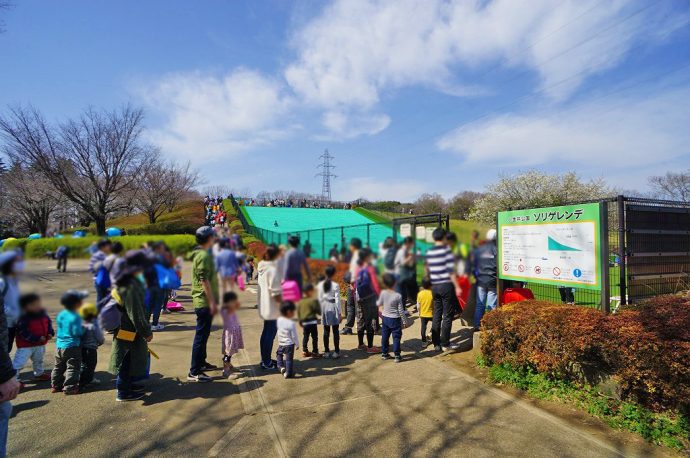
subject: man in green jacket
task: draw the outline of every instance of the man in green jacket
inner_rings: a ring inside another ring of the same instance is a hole
[[[215,240],[215,232],[210,226],[202,226],[196,232],[196,239],[198,246],[192,254],[192,286],[191,290],[192,300],[197,318],[196,330],[192,350],[191,366],[187,379],[191,381],[202,382],[209,382],[213,379],[203,372],[219,368],[206,361],[207,355],[206,348],[211,329],[213,317],[218,311],[218,282],[211,248]]]

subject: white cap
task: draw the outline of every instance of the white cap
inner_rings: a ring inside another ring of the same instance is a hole
[[[489,229],[486,234],[486,237],[487,241],[495,241],[497,237],[497,231],[494,229]]]

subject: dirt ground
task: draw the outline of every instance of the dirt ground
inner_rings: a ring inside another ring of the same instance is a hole
[[[207,385],[186,382],[194,330],[194,314],[190,307],[188,285],[184,285],[179,297],[188,310],[161,317],[166,329],[155,334],[151,346],[161,357],[152,363],[149,393],[141,402],[115,403],[112,376],[105,372],[110,351],[109,341],[100,349],[97,376],[101,382],[96,388],[74,397],[50,393],[48,383],[29,384],[16,400],[9,433],[9,456],[234,456],[492,456],[665,456],[667,451],[647,444],[635,435],[614,431],[593,418],[562,405],[525,400],[519,392],[488,386],[470,350],[450,355],[434,355],[420,349],[418,323],[404,333],[404,361],[400,365],[355,350],[357,337],[345,336],[341,339],[342,357],[338,360],[296,359],[297,378],[285,381],[279,374],[262,372],[257,365],[259,358],[258,344],[262,323],[255,309],[256,290],[253,284],[240,297],[244,307],[239,313],[246,348],[235,358],[243,376],[235,381],[222,380],[219,372],[212,373],[217,379]],[[30,260],[21,289],[41,293],[53,319],[60,310],[59,295],[68,288],[92,289],[85,261],[72,261],[66,274],[55,273],[52,261]],[[220,327],[215,326],[208,347],[213,362],[220,364]],[[471,334],[468,329],[457,329],[453,338],[469,350]],[[54,344],[47,345],[46,367],[52,367]],[[184,281],[189,281],[189,273],[185,271]]]

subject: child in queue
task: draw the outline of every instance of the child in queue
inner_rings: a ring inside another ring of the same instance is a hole
[[[280,308],[281,317],[277,319],[277,337],[278,341],[277,358],[277,367],[286,379],[294,376],[294,366],[293,362],[295,349],[299,349],[299,340],[296,327],[294,320],[296,309],[295,303],[287,301],[282,304]]]
[[[50,381],[50,373],[45,373],[43,361],[47,342],[55,335],[51,321],[46,312],[38,295],[32,293],[23,295],[19,298],[20,314],[16,328],[16,341],[17,347],[12,364],[18,375],[30,358],[33,368],[33,381]]]
[[[355,291],[358,298],[357,309],[357,329],[359,349],[364,350],[369,354],[375,354],[380,352],[379,348],[373,346],[374,336],[375,329],[378,327],[378,317],[377,298],[380,293],[380,287],[378,283],[376,271],[372,264],[373,253],[366,248],[359,251],[356,273],[355,274]],[[365,346],[364,340],[365,332],[367,341]]]
[[[90,384],[95,383],[100,383],[100,381],[94,378],[94,375],[98,360],[97,355],[98,347],[104,343],[104,336],[97,322],[98,312],[97,307],[93,304],[83,304],[79,310],[79,314],[83,321],[84,332],[81,338],[81,372],[79,385],[81,390]]]
[[[426,348],[430,343],[427,334],[427,326],[432,321],[433,315],[433,295],[431,289],[431,282],[428,277],[424,277],[422,281],[422,289],[418,294],[416,307],[418,307],[421,326],[421,334],[422,348]]]
[[[221,314],[223,321],[222,353],[223,355],[223,376],[231,380],[237,379],[239,375],[230,360],[239,350],[244,348],[242,330],[238,319],[237,312],[241,306],[236,292],[228,291],[223,296],[223,302],[221,308]]]
[[[402,296],[395,290],[396,282],[394,275],[390,273],[386,273],[383,277],[383,281],[385,288],[381,293],[378,299],[377,304],[382,314],[382,359],[386,360],[390,359],[389,348],[389,340],[392,335],[393,342],[393,351],[395,358],[395,362],[398,363],[402,361],[401,350],[401,345],[403,322],[405,318],[405,310],[402,300]]]
[[[340,288],[338,283],[333,280],[336,270],[334,266],[329,265],[325,270],[326,278],[317,285],[318,300],[320,304],[323,329],[324,354],[324,358],[339,358],[340,354],[340,342],[339,325],[342,320],[342,315],[340,301]],[[331,330],[333,335],[334,353],[330,353],[330,338]]]
[[[297,303],[297,313],[299,322],[303,329],[303,357],[320,358],[321,356],[318,351],[318,318],[321,312],[321,308],[319,302],[314,296],[314,286],[308,283],[304,288],[304,297]],[[308,352],[308,345],[310,336],[312,340],[312,352]]]
[[[61,311],[56,318],[57,329],[55,363],[51,377],[52,393],[63,391],[67,395],[74,395],[79,393],[79,386],[82,354],[81,349],[81,341],[84,331],[81,318],[77,312],[82,305],[84,299],[89,293],[73,290],[69,290],[62,295],[61,302],[65,310]]]

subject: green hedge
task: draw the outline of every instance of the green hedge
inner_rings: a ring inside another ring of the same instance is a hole
[[[68,237],[60,239],[49,238],[34,240],[20,239],[8,241],[3,245],[2,250],[6,250],[19,248],[23,249],[27,258],[40,258],[44,256],[47,251],[55,252],[59,246],[64,245],[70,247],[70,257],[75,258],[87,258],[90,256],[87,250],[94,241],[100,240],[100,237],[90,236],[81,238],[74,238]],[[118,237],[112,237],[111,240],[116,241],[120,241],[124,246],[126,250],[137,249],[143,244],[149,241],[157,241],[162,240],[167,244],[175,255],[184,255],[193,249],[196,244],[194,235],[181,234],[183,235],[130,235]]]

